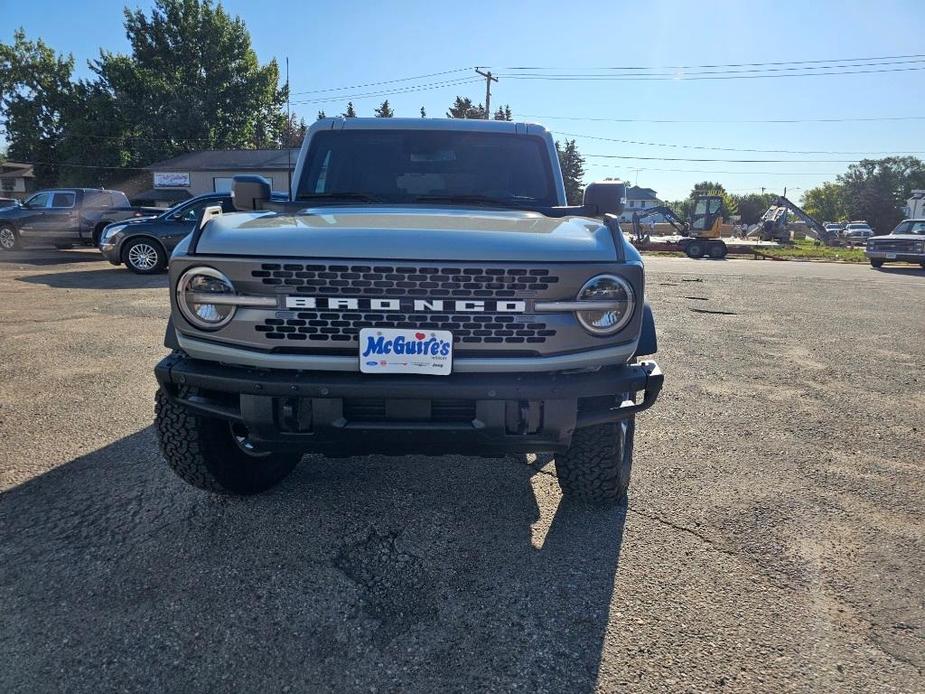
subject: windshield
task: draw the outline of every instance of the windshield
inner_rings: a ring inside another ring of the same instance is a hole
[[[297,193],[299,200],[326,199],[333,201],[405,203],[427,201],[482,203],[495,201],[537,206],[556,206],[558,202],[545,143],[541,138],[503,133],[411,131],[347,131],[320,132],[313,137]]]
[[[892,230],[891,234],[910,234],[925,235],[925,220],[919,221],[905,221],[900,223],[897,227]]]

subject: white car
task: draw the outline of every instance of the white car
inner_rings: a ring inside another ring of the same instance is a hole
[[[850,243],[866,243],[867,239],[873,236],[873,230],[865,223],[848,223],[843,233],[844,239]]]

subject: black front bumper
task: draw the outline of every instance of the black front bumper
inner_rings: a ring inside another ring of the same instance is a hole
[[[172,400],[196,414],[244,423],[251,439],[271,448],[294,448],[334,455],[352,455],[360,453],[459,453],[493,455],[515,452],[559,451],[568,447],[575,428],[622,420],[652,406],[660,391],[664,377],[655,362],[615,366],[592,371],[525,374],[454,374],[446,377],[372,375],[356,373],[259,370],[201,361],[176,353],[162,360],[154,369],[160,385]]]

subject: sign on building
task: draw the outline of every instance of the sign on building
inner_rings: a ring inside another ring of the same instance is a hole
[[[191,178],[189,173],[171,172],[154,172],[153,179],[155,188],[176,187],[189,187],[191,184]]]

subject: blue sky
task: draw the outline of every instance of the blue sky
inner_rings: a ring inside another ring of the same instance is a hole
[[[289,58],[293,92],[335,88],[483,65],[504,73],[511,66],[543,66],[571,75],[606,66],[671,66],[892,56],[923,53],[921,38],[925,23],[925,2],[831,2],[827,1],[727,2],[515,2],[293,2],[226,0],[225,8],[247,21],[260,60]],[[712,81],[681,79],[617,82],[544,81],[503,79],[493,87],[493,105],[509,103],[516,118],[543,123],[561,137],[573,133],[585,155],[726,159],[788,159],[786,163],[693,162],[617,159],[588,156],[586,181],[614,175],[656,189],[663,200],[685,197],[693,183],[706,179],[721,181],[731,192],[783,191],[796,200],[804,189],[833,178],[864,152],[900,152],[925,157],[924,120],[775,124],[742,122],[752,120],[925,116],[925,70],[877,74]],[[78,9],[65,11],[61,2],[0,0],[0,40],[9,41],[16,26],[77,58],[81,75],[100,48],[126,52],[120,0],[84,0]],[[441,115],[457,93],[481,101],[484,97],[484,81],[387,96],[399,115],[416,116],[422,104],[431,116]],[[312,121],[320,107],[330,115],[343,111],[350,95],[466,77],[464,71],[382,87],[293,95],[294,110]],[[756,153],[619,143],[613,139],[672,145],[742,149],[825,150],[851,154]],[[353,99],[360,115],[369,115],[384,96]],[[584,118],[638,120],[625,124]],[[149,8],[151,2],[135,0],[128,5]],[[652,123],[645,120],[689,121],[678,123]]]

